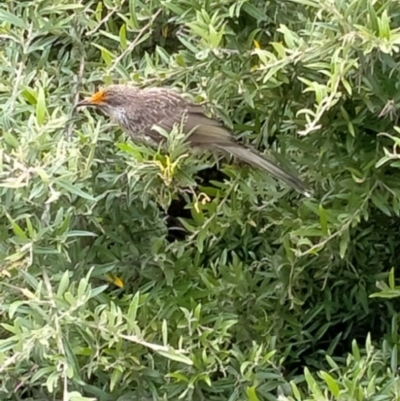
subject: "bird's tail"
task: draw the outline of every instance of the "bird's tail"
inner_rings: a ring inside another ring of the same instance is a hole
[[[228,152],[245,162],[253,166],[266,171],[278,179],[281,180],[300,193],[307,197],[311,197],[312,193],[307,187],[299,178],[292,174],[287,172],[273,162],[263,157],[253,150],[243,147],[235,145],[230,146],[225,144],[220,147],[216,143],[216,147],[223,151]]]

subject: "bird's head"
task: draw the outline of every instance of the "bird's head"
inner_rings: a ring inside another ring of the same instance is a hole
[[[114,114],[116,110],[120,110],[124,108],[128,105],[133,103],[136,96],[139,90],[135,87],[124,85],[110,85],[98,91],[91,96],[84,99],[77,104],[76,107],[82,107],[87,106],[96,107],[101,109],[105,112],[110,115]]]

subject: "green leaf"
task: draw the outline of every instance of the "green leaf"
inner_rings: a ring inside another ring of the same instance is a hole
[[[72,194],[80,197],[84,199],[92,201],[96,201],[96,199],[69,182],[62,179],[58,179],[56,182],[58,186],[59,186],[67,191]]]
[[[127,47],[126,30],[126,26],[127,25],[123,24],[120,29],[119,33],[120,45],[122,50],[125,50]]]
[[[344,259],[350,240],[348,231],[345,231],[342,235],[340,239],[339,252],[341,259]]]
[[[81,230],[70,230],[66,235],[67,238],[74,237],[95,237],[99,234],[96,234],[92,232]]]
[[[172,349],[171,349],[167,351],[158,351],[159,354],[171,360],[182,363],[188,365],[193,365],[193,361],[189,358],[187,356],[183,355]]]
[[[391,213],[387,205],[387,200],[383,198],[381,194],[377,193],[375,193],[371,195],[371,199],[374,204],[385,214],[388,216],[391,216]]]
[[[13,319],[20,306],[24,304],[24,301],[14,301],[9,307],[8,311],[8,315],[10,319]]]
[[[15,235],[20,238],[24,240],[28,240],[28,238],[24,230],[10,217],[9,216],[9,220],[11,224],[11,227]]]
[[[132,27],[133,29],[137,29],[139,26],[139,25],[136,12],[136,0],[129,0],[129,15],[132,22]]]
[[[387,13],[387,10],[384,10],[380,18],[378,16],[379,34],[380,38],[390,40],[391,33],[390,32],[390,20]]]
[[[167,321],[164,319],[162,323],[162,333],[163,345],[166,346],[168,345],[168,332]]]
[[[131,325],[135,324],[135,322],[137,315],[137,311],[139,306],[140,292],[136,292],[129,306],[127,317],[128,318]]]
[[[246,390],[249,401],[260,401],[260,400],[257,395],[255,387],[248,387],[247,390]]]
[[[356,340],[353,340],[351,344],[352,346],[352,352],[353,356],[356,361],[360,361],[360,351],[358,346]]]
[[[321,228],[321,230],[324,236],[328,235],[328,231],[327,218],[326,212],[321,203],[319,206],[319,213]]]
[[[267,15],[262,12],[259,11],[261,10],[254,5],[249,2],[244,2],[244,3],[242,6],[242,10],[258,21],[266,21],[267,19]]]
[[[338,398],[340,393],[340,389],[338,384],[336,380],[328,373],[323,371],[321,371],[320,374],[322,378],[326,383],[327,384],[330,391],[335,398]]]
[[[14,147],[14,148],[18,148],[20,145],[19,141],[18,140],[12,133],[6,131],[2,133],[2,135],[7,144],[8,144]]]
[[[366,2],[366,3],[369,15],[371,26],[373,31],[377,36],[379,33],[379,24],[378,20],[377,15],[374,8],[373,3],[374,2]]]
[[[290,381],[290,385],[294,396],[296,401],[302,401],[303,399],[302,395],[301,394],[299,389],[294,381]]]
[[[307,384],[309,388],[315,396],[320,397],[322,397],[322,393],[317,383],[311,374],[308,368],[305,368],[304,371],[304,375],[307,382]]]
[[[110,381],[110,391],[114,391],[115,390],[115,386],[119,383],[122,376],[122,372],[120,370],[116,369],[114,369],[111,376]]]
[[[102,18],[103,4],[102,2],[98,2],[95,11],[95,18],[97,22],[100,22]]]
[[[79,392],[75,391],[74,391],[66,394],[67,398],[68,401],[97,401],[97,398],[90,397],[86,397],[82,396]]]
[[[388,282],[389,280],[389,286],[391,290],[395,289],[395,281],[394,268],[391,268],[390,272],[389,273]]]
[[[398,349],[397,344],[395,344],[392,350],[391,355],[390,364],[391,370],[393,373],[397,371],[399,366],[398,363]]]
[[[70,281],[69,280],[69,271],[65,271],[60,280],[57,291],[57,295],[58,297],[62,297],[67,289],[69,288]]]
[[[18,17],[18,16],[5,10],[0,8],[0,21],[8,23],[13,25],[18,28],[27,29],[27,26],[23,19]]]
[[[36,107],[36,119],[39,126],[42,125],[45,121],[46,116],[47,112],[45,95],[43,87],[39,87],[38,91]]]
[[[102,58],[106,64],[108,66],[110,66],[112,64],[115,57],[111,52],[104,47],[98,44],[94,43],[93,42],[93,46],[98,47],[96,48],[100,49]],[[114,39],[119,41],[119,39],[116,35]]]

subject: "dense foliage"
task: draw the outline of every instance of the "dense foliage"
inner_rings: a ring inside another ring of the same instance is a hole
[[[359,400],[380,401],[400,399],[398,368],[398,311],[396,275],[400,252],[400,127],[399,123],[400,85],[400,3],[396,0],[142,0],[5,0],[0,5],[0,400],[218,400],[241,401]],[[204,102],[243,142],[275,155],[284,164],[293,166],[315,190],[315,198],[306,200],[268,176],[227,159],[189,154],[178,135],[172,135],[167,153],[135,144],[94,110],[72,113],[78,98],[110,82],[133,82],[140,86],[167,85],[187,93],[195,102]]]

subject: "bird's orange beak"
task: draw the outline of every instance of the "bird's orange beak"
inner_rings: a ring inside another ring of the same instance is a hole
[[[76,107],[85,106],[98,106],[102,105],[105,101],[105,92],[103,91],[99,91],[89,97],[84,99],[77,103]]]

